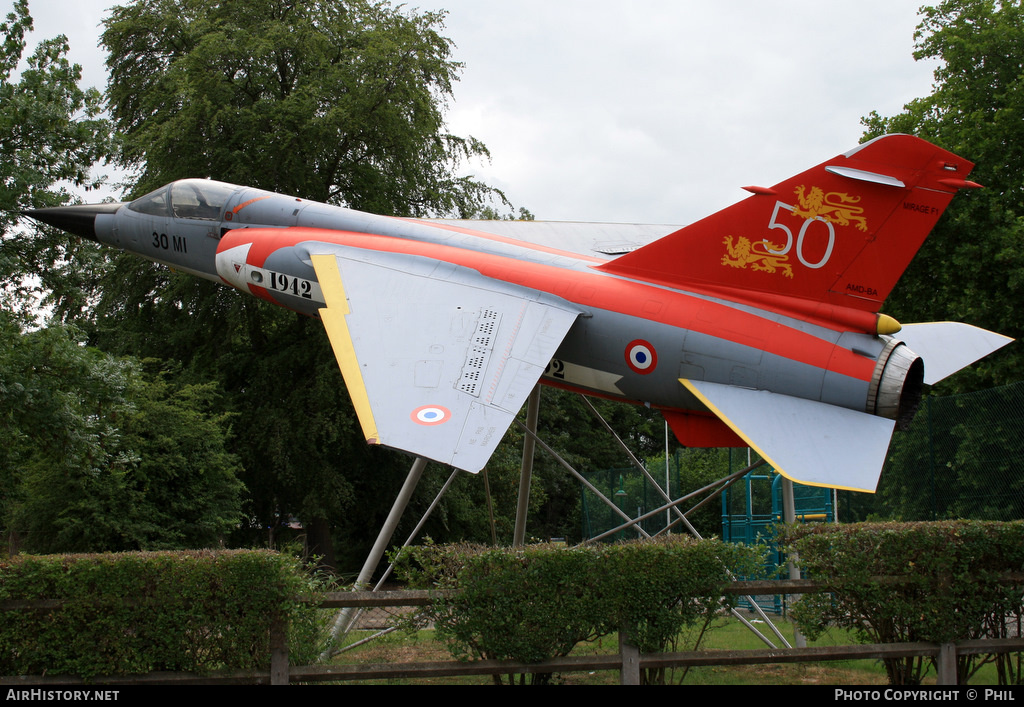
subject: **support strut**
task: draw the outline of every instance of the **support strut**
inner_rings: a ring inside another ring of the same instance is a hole
[[[422,458],[416,458],[380,532],[353,586],[353,592],[365,589],[375,569],[384,555],[386,549],[410,500],[428,462]],[[329,659],[331,648],[340,634],[347,630],[353,610],[347,607],[336,617],[327,646],[319,658],[323,661]]]
[[[526,430],[531,433],[524,437],[522,463],[513,542],[513,547],[522,547],[525,540],[525,529],[527,517],[535,447],[534,443],[538,424],[540,400],[540,385],[538,382],[534,387],[528,399]]]

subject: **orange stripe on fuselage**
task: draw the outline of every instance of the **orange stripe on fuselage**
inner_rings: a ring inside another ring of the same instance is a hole
[[[270,254],[282,248],[318,241],[373,251],[422,256],[474,269],[484,276],[552,294],[585,307],[611,311],[705,334],[840,374],[869,381],[875,366],[875,360],[853,353],[828,341],[749,312],[674,290],[603,274],[585,272],[442,244],[378,235],[295,227],[284,229],[239,229],[228,233],[222,238],[221,249],[245,242],[252,242],[247,261],[250,266],[262,267]],[[514,241],[516,245],[533,250],[532,245]]]

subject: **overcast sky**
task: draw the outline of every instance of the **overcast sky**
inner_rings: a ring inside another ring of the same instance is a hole
[[[445,34],[455,42],[455,59],[466,64],[448,113],[451,133],[479,137],[493,153],[490,164],[466,167],[542,219],[685,224],[744,197],[743,184],[769,185],[855,146],[862,132],[860,118],[874,110],[891,116],[913,98],[930,94],[934,64],[912,60],[918,3],[904,0],[810,1],[723,0],[715,3],[684,0],[500,0],[424,0],[406,4],[424,10],[448,10]],[[85,85],[105,87],[104,54],[96,47],[100,24],[113,0],[29,0],[37,31],[29,43],[61,33],[69,36],[73,59],[83,65]],[[5,15],[12,0],[0,0]]]

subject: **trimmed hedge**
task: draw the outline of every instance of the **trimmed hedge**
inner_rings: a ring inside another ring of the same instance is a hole
[[[489,549],[473,546],[424,546],[406,549],[402,556],[403,575],[419,587],[457,590],[435,600],[429,612],[438,634],[455,657],[537,662],[568,654],[577,643],[625,630],[631,643],[644,652],[662,651],[683,629],[709,619],[722,606],[721,588],[730,582],[729,572],[749,573],[762,562],[762,550],[713,540],[697,541],[679,535],[664,539],[570,548],[542,545],[516,549]]]
[[[154,671],[183,671],[203,673],[219,669],[270,669],[270,624],[275,617],[287,620],[308,639],[314,621],[299,597],[312,591],[312,583],[294,558],[267,551],[199,551],[50,556],[21,556],[0,560],[0,601],[60,600],[59,608],[0,610],[0,675],[50,674],[86,677],[138,674]]]
[[[780,529],[780,540],[788,552],[797,552],[804,576],[827,583],[827,592],[806,595],[797,602],[792,614],[808,637],[815,638],[833,625],[849,629],[864,643],[888,643],[923,641],[940,643],[964,639],[1004,635],[1006,617],[1020,613],[1022,587],[1005,584],[1007,573],[1024,571],[1024,522],[945,521],[928,523],[879,523],[787,526]],[[889,681],[894,684],[918,683],[928,667],[920,659],[885,660]],[[968,678],[973,658],[962,658],[959,668],[961,682]]]

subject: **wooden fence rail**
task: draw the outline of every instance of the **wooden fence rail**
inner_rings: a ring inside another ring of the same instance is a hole
[[[456,676],[556,673],[604,670],[619,670],[622,684],[638,684],[641,669],[692,666],[717,666],[896,658],[920,656],[937,658],[938,685],[956,685],[956,659],[958,655],[1004,653],[1024,650],[1024,637],[968,640],[945,644],[925,643],[884,644],[726,651],[692,651],[668,653],[641,654],[621,639],[618,654],[563,657],[539,663],[482,660],[469,662],[441,661],[325,666],[289,666],[286,644],[287,626],[277,623],[271,627],[271,671],[225,671],[203,676],[193,674],[161,672],[142,675],[97,677],[89,682],[103,685],[184,684],[275,684],[430,678]],[[392,591],[388,592],[340,592],[327,594],[319,604],[323,608],[415,607],[430,604],[432,593],[424,591]],[[808,580],[734,582],[725,592],[729,594],[752,595],[808,593],[821,590],[823,584]],[[22,685],[81,685],[84,681],[74,676],[0,676],[0,686],[15,687]],[[0,612],[40,608],[56,608],[60,603],[48,601],[0,601]]]

